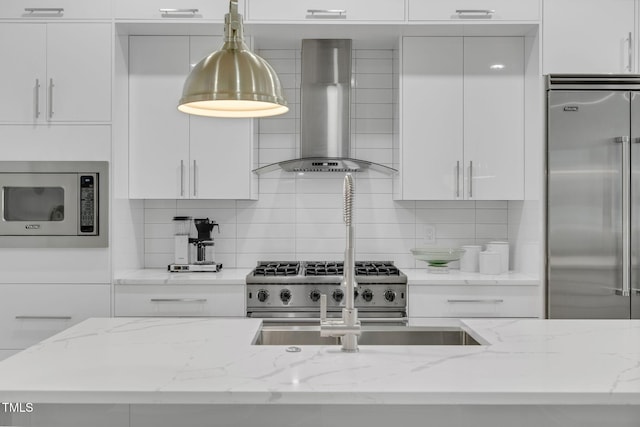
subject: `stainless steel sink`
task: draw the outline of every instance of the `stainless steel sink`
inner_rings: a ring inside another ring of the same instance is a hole
[[[364,326],[357,345],[480,345],[480,343],[465,331],[457,327],[419,327],[397,326]],[[297,345],[340,345],[340,339],[336,337],[320,337],[320,326],[263,326],[252,344],[257,345],[280,345],[284,346]]]

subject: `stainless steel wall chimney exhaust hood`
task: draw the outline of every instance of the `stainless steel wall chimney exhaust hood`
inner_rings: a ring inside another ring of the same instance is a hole
[[[389,174],[397,172],[394,168],[372,162],[350,158],[351,115],[351,87],[352,41],[348,39],[304,39],[302,43],[302,56],[300,130],[300,158],[275,163],[253,170],[260,174],[280,169],[290,172],[355,172],[370,169]]]

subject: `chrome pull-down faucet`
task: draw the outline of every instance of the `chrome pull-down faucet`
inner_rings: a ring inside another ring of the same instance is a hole
[[[349,352],[354,352],[358,351],[357,341],[358,337],[361,333],[361,325],[358,319],[357,310],[354,304],[356,283],[355,276],[355,258],[353,241],[354,237],[354,228],[352,223],[353,203],[353,179],[351,174],[346,174],[343,185],[344,205],[344,220],[346,227],[346,245],[343,268],[344,278],[342,284],[346,289],[346,295],[345,306],[342,311],[342,320],[327,320],[326,315],[326,296],[321,299],[321,328],[320,332],[322,337],[341,337],[342,347],[342,351]]]

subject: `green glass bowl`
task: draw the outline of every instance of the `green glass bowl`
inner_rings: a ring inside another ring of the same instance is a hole
[[[465,251],[464,249],[456,248],[425,247],[424,247],[419,248],[414,248],[410,250],[414,257],[419,260],[427,262],[429,266],[441,267],[446,265],[450,262],[459,260],[462,255]]]

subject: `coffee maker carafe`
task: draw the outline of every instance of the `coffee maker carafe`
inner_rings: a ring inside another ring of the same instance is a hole
[[[218,223],[207,218],[198,218],[193,220],[198,234],[197,238],[190,238],[189,241],[193,246],[192,246],[195,251],[192,256],[193,264],[215,264],[215,253],[214,248],[215,244],[211,234],[214,227],[218,227],[218,233],[220,232]]]

